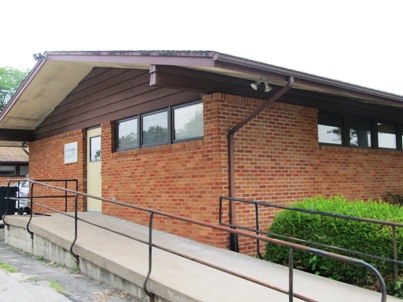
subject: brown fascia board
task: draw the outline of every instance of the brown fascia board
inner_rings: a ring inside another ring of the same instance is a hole
[[[19,141],[26,142],[30,142],[34,141],[35,136],[34,135],[34,131],[32,130],[11,129],[10,129],[0,129],[0,141],[12,141],[21,142]]]
[[[215,67],[253,74],[262,77],[274,78],[279,80],[283,80],[285,84],[287,78],[292,76],[295,80],[295,86],[306,87],[314,90],[316,89],[331,93],[337,94],[337,92],[350,94],[360,98],[368,98],[381,100],[385,101],[385,98],[396,105],[403,106],[403,96],[364,87],[330,79],[301,72],[283,68],[255,61],[240,58],[229,55],[218,53],[214,53]]]
[[[214,52],[208,51],[126,51],[85,51],[81,52],[45,52],[44,57],[48,60],[95,64],[94,66],[106,64],[127,65],[127,66],[134,65],[168,65],[194,67],[214,67]]]

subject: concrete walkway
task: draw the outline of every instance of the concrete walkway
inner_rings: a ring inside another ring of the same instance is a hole
[[[209,302],[222,301],[240,302],[251,301],[289,301],[288,295],[270,289],[158,249],[154,249],[152,271],[148,288],[159,297],[156,301],[205,301]],[[83,222],[79,222],[78,239],[73,251],[80,256],[80,270],[93,277],[119,283],[112,286],[122,287],[134,295],[142,298],[146,297],[142,288],[148,269],[148,246],[139,242]],[[288,268],[226,250],[216,248],[163,232],[153,231],[153,243],[204,261],[272,285],[288,291]],[[294,292],[317,301],[344,301],[364,302],[381,301],[381,294],[317,276],[294,270]],[[35,242],[42,242],[44,238],[53,244],[68,251],[74,236],[74,220],[63,215],[53,214],[49,216],[38,216],[33,218],[31,225]],[[6,216],[6,222],[10,224],[10,229],[6,231],[6,243],[35,254],[46,254],[42,247],[34,248],[38,243],[32,243],[28,233],[24,229],[28,220],[28,216]],[[97,213],[84,212],[79,214],[80,218],[90,221],[94,224],[113,229],[145,241],[148,241],[148,228],[122,220]],[[96,273],[89,271],[87,263],[104,268]],[[388,296],[388,301],[397,302],[402,300]],[[64,264],[74,265],[74,261],[70,259]],[[115,277],[105,277],[110,271]],[[127,288],[136,283],[138,287]],[[117,278],[123,279],[117,282]],[[294,301],[302,301],[295,298]]]
[[[61,266],[56,263],[39,258],[9,246],[4,243],[4,226],[2,220],[0,220],[0,261],[3,269],[0,270],[0,301],[5,302],[11,301],[22,302],[42,301],[53,302],[140,302],[124,291],[115,289],[108,284],[102,283],[95,280],[68,268]],[[9,269],[15,269],[15,272]]]

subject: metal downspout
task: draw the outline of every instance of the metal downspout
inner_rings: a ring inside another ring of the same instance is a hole
[[[25,145],[28,143],[24,142],[21,147],[24,152],[29,156],[29,152],[25,149],[29,146]]]
[[[275,102],[284,95],[290,90],[291,90],[294,83],[294,77],[289,77],[287,85],[282,88],[273,95],[260,106],[256,109],[247,117],[230,130],[227,135],[228,149],[228,171],[229,193],[229,197],[235,197],[235,190],[234,167],[234,134],[239,130],[251,120],[259,114],[271,104]],[[236,234],[230,233],[230,249],[233,251],[239,252],[238,239]],[[235,224],[236,218],[235,211],[235,207],[233,203],[234,202],[230,202],[229,214],[230,224]]]

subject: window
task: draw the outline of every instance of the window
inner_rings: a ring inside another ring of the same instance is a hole
[[[131,149],[138,148],[139,144],[138,137],[138,118],[136,117],[129,120],[122,121],[117,123],[117,144],[116,149],[120,151],[121,150],[126,150]]]
[[[29,166],[20,166],[20,168],[19,175],[21,176],[25,176],[29,174]]]
[[[166,144],[169,142],[168,123],[168,111],[161,112],[146,115],[142,117],[142,125],[143,145],[146,146]]]
[[[393,124],[377,123],[378,143],[378,147],[380,148],[397,149],[396,132],[396,128]]]
[[[356,147],[366,148],[370,148],[372,146],[371,137],[371,125],[370,121],[360,120],[356,119],[352,119],[348,121],[349,144],[349,146]]]
[[[0,166],[0,175],[3,176],[16,176],[17,174],[17,166],[13,165],[3,165],[5,166]]]
[[[318,117],[318,141],[322,144],[328,144],[359,148],[379,148],[397,150],[402,150],[403,136],[403,129],[401,124],[388,123],[367,119],[362,119],[354,118],[323,112],[319,112]]]
[[[95,136],[90,138],[90,162],[94,162],[101,161],[101,136]]]
[[[320,143],[331,144],[342,145],[342,122],[341,117],[329,114],[321,114],[318,118],[318,138]]]
[[[401,138],[400,139],[399,143],[400,149],[402,149],[403,141],[403,127],[400,127]]]
[[[14,164],[11,162],[10,162],[3,165],[0,165],[0,176],[8,177],[11,176],[25,176],[29,174],[29,166],[25,164]]]
[[[198,103],[196,104],[174,108],[173,112],[174,120],[174,141],[186,140],[203,136],[203,103]]]
[[[138,148],[154,146],[189,140],[199,139],[203,137],[204,133],[203,118],[203,103],[199,101],[169,108],[145,114],[141,114],[137,116],[116,122],[116,131],[115,135],[116,141],[116,151],[120,151]]]

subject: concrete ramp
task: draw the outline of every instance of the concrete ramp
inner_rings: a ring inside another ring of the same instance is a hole
[[[147,286],[148,290],[156,295],[156,301],[204,301],[208,302],[223,301],[239,302],[252,301],[289,301],[288,295],[251,282],[167,252],[153,248],[152,272]],[[73,250],[80,258],[80,271],[100,281],[108,283],[146,301],[149,299],[142,288],[148,271],[148,245],[84,222],[78,222],[78,238]],[[75,260],[69,251],[74,235],[74,220],[61,214],[53,214],[49,216],[34,216],[30,228],[34,233],[33,240],[26,229],[29,216],[7,216],[5,220],[10,226],[6,227],[5,238],[6,243],[12,246],[70,267],[75,267]],[[158,245],[182,253],[211,264],[242,274],[284,290],[288,291],[288,268],[244,255],[206,245],[184,238],[153,230],[153,242]],[[294,292],[316,301],[345,302],[349,301],[380,302],[382,294],[299,271],[294,270]],[[79,217],[96,225],[103,226],[145,241],[148,241],[148,228],[123,220],[98,213],[85,212],[79,213]],[[402,300],[388,296],[388,301],[397,302]],[[293,301],[303,301],[295,297]]]

